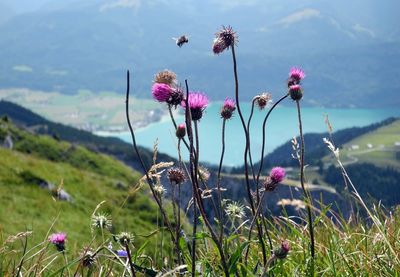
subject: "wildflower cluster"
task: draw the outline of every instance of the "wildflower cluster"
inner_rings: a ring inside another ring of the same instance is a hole
[[[152,92],[153,98],[159,102],[163,102],[175,107],[179,105],[182,101],[184,97],[182,89],[177,84],[176,74],[169,70],[165,70],[156,74],[154,79],[154,83],[152,87]]]

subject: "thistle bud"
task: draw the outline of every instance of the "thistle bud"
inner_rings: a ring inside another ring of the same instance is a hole
[[[291,98],[295,101],[301,100],[302,96],[303,98],[303,93],[302,89],[300,85],[293,85],[289,87],[289,93]]]
[[[176,135],[178,139],[181,139],[185,137],[186,133],[186,129],[185,124],[181,123],[183,124],[179,124],[176,130]]]
[[[288,241],[287,240],[283,240],[285,241],[282,241],[280,248],[274,250],[274,254],[276,258],[281,259],[282,259],[286,258],[288,254],[290,249],[290,245]]]
[[[222,118],[227,120],[231,118],[236,108],[235,106],[235,102],[231,99],[227,98],[226,99],[222,108],[220,113]]]

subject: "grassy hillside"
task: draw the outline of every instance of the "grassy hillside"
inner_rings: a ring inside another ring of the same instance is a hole
[[[0,234],[4,239],[11,235],[28,230],[33,230],[33,234],[29,239],[30,246],[46,238],[49,228],[53,225],[51,232],[60,231],[66,232],[68,236],[68,249],[74,250],[88,244],[91,238],[90,217],[97,205],[102,201],[106,201],[98,210],[111,216],[113,224],[112,233],[118,233],[122,231],[128,231],[136,235],[135,241],[140,245],[147,239],[142,236],[153,232],[157,227],[158,211],[145,187],[135,193],[133,188],[138,184],[139,174],[120,162],[108,156],[92,152],[82,147],[63,142],[47,136],[35,135],[19,129],[9,122],[2,120],[0,124],[0,142],[2,143],[6,136],[10,136],[14,144],[13,150],[0,148],[0,200],[1,204],[0,221]],[[72,198],[71,202],[57,200],[54,196],[55,190],[48,190],[40,187],[40,181],[45,181],[65,190]],[[156,240],[151,238],[149,251],[153,253]]]
[[[396,121],[360,136],[348,142],[342,146],[341,153],[343,162],[352,163],[357,162],[361,163],[362,162],[372,163],[378,166],[391,166],[400,169],[400,157],[398,153],[400,153],[400,120],[396,120]]]

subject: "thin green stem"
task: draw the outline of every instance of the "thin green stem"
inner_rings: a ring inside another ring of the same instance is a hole
[[[307,208],[308,220],[308,224],[310,236],[311,244],[310,248],[312,260],[311,263],[311,269],[312,277],[314,274],[314,267],[315,251],[315,247],[314,234],[312,216],[311,209],[312,201],[311,196],[308,191],[305,187],[304,180],[304,160],[305,146],[302,125],[301,112],[299,100],[296,100],[297,111],[298,113],[299,128],[301,144],[300,155],[300,179],[301,185],[304,195],[308,202],[306,206]]]
[[[272,111],[276,108],[278,104],[288,97],[289,94],[286,94],[277,101],[270,109],[266,115],[263,122],[262,133],[262,145],[260,161],[259,169],[257,175],[256,182],[257,187],[259,183],[259,180],[263,166],[264,159],[266,136],[266,124],[269,117]]]
[[[220,161],[218,169],[217,184],[218,194],[219,214],[218,212],[219,219],[218,217],[220,228],[220,238],[219,238],[222,244],[223,236],[223,216],[222,201],[221,184],[220,186],[221,180],[221,173],[223,162],[225,150],[225,131],[226,119],[223,119],[222,128],[222,147]]]
[[[242,124],[243,129],[245,133],[246,143],[244,154],[245,177],[246,183],[246,188],[249,202],[250,206],[253,216],[255,215],[255,208],[250,186],[248,170],[247,156],[247,152],[249,147],[249,137],[243,115],[240,107],[239,94],[239,88],[237,68],[237,64],[234,45],[232,45],[231,48],[233,63],[234,74],[235,86],[235,99],[239,116]],[[262,228],[260,224],[256,220],[259,240],[260,244],[261,244],[263,260],[263,264],[267,262],[266,255],[265,247],[262,234]]]
[[[130,83],[130,73],[128,69],[127,74],[127,83],[126,98],[125,105],[127,122],[130,132],[132,139],[133,144],[133,148],[139,160],[147,180],[147,182],[149,186],[153,196],[160,210],[164,221],[171,235],[172,240],[175,241],[175,238],[173,229],[170,223],[166,213],[161,203],[159,198],[155,192],[153,185],[154,187],[153,181],[150,177],[147,169],[141,156],[137,146],[136,141],[135,135],[130,121],[129,112],[129,105]]]
[[[128,257],[128,261],[131,269],[131,273],[133,277],[136,277],[136,275],[133,264],[131,254],[128,243],[126,243],[125,246]]]

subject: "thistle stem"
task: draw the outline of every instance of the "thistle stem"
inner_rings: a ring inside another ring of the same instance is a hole
[[[130,121],[129,112],[129,104],[130,82],[130,73],[128,69],[127,74],[127,85],[125,106],[126,110],[126,116],[128,125],[132,139],[133,144],[133,148],[140,162],[142,168],[144,172],[149,186],[153,196],[160,210],[164,221],[167,226],[169,231],[171,235],[172,240],[175,241],[176,238],[175,238],[173,230],[165,211],[160,200],[157,196],[154,190],[153,186],[153,182],[149,175],[143,160],[138,149],[134,132]]]
[[[308,201],[307,205],[308,223],[310,236],[311,244],[310,248],[312,260],[311,269],[311,273],[313,277],[314,274],[314,267],[315,251],[315,247],[314,234],[312,217],[311,210],[312,201],[311,196],[308,191],[305,187],[304,180],[304,159],[305,145],[304,141],[302,125],[301,112],[299,100],[296,100],[297,111],[298,113],[299,128],[301,144],[300,161],[300,179],[301,185],[304,195],[304,196]]]
[[[256,183],[258,187],[259,181],[259,180],[263,166],[265,149],[266,125],[268,119],[271,113],[275,108],[281,102],[288,97],[289,94],[286,94],[277,101],[270,109],[266,115],[263,122],[262,135],[262,146],[260,162],[259,169],[257,174]]]
[[[198,170],[198,164],[196,164],[196,160],[198,163],[198,159],[194,157],[194,141],[191,122],[191,114],[189,110],[189,104],[188,100],[189,92],[187,80],[185,80],[186,88],[186,122],[187,128],[190,144],[190,169],[192,180],[194,198],[193,200],[195,204],[196,202],[203,220],[211,235],[211,236],[215,243],[219,252],[221,258],[221,262],[226,276],[229,277],[229,272],[222,246],[207,217],[204,208],[199,190],[197,174]],[[199,144],[197,128],[197,121],[194,121],[194,124],[196,132],[196,142],[197,148]],[[192,258],[192,276],[196,275],[195,274],[195,259]],[[193,248],[192,256],[195,251]],[[195,235],[193,238],[195,243]]]
[[[136,274],[134,269],[131,255],[128,243],[126,243],[125,246],[128,257],[129,264],[131,269],[132,276],[135,277],[136,277]]]
[[[225,131],[226,119],[223,119],[222,128],[222,147],[220,161],[218,171],[217,181],[218,197],[219,210],[218,217],[219,215],[220,233],[220,240],[222,243],[223,237],[223,216],[222,201],[221,184],[220,186],[221,178],[221,173],[224,156],[225,150]]]
[[[244,155],[245,176],[247,193],[249,202],[253,216],[255,215],[255,209],[251,191],[248,173],[247,153],[249,146],[249,137],[243,115],[240,107],[239,94],[239,87],[237,69],[237,64],[234,45],[231,45],[231,49],[233,62],[234,75],[235,85],[235,99],[239,116],[241,121],[244,132],[245,132],[246,144]],[[256,220],[259,240],[261,245],[263,258],[263,264],[265,264],[267,260],[266,257],[265,247],[262,235],[262,229],[260,224]]]

